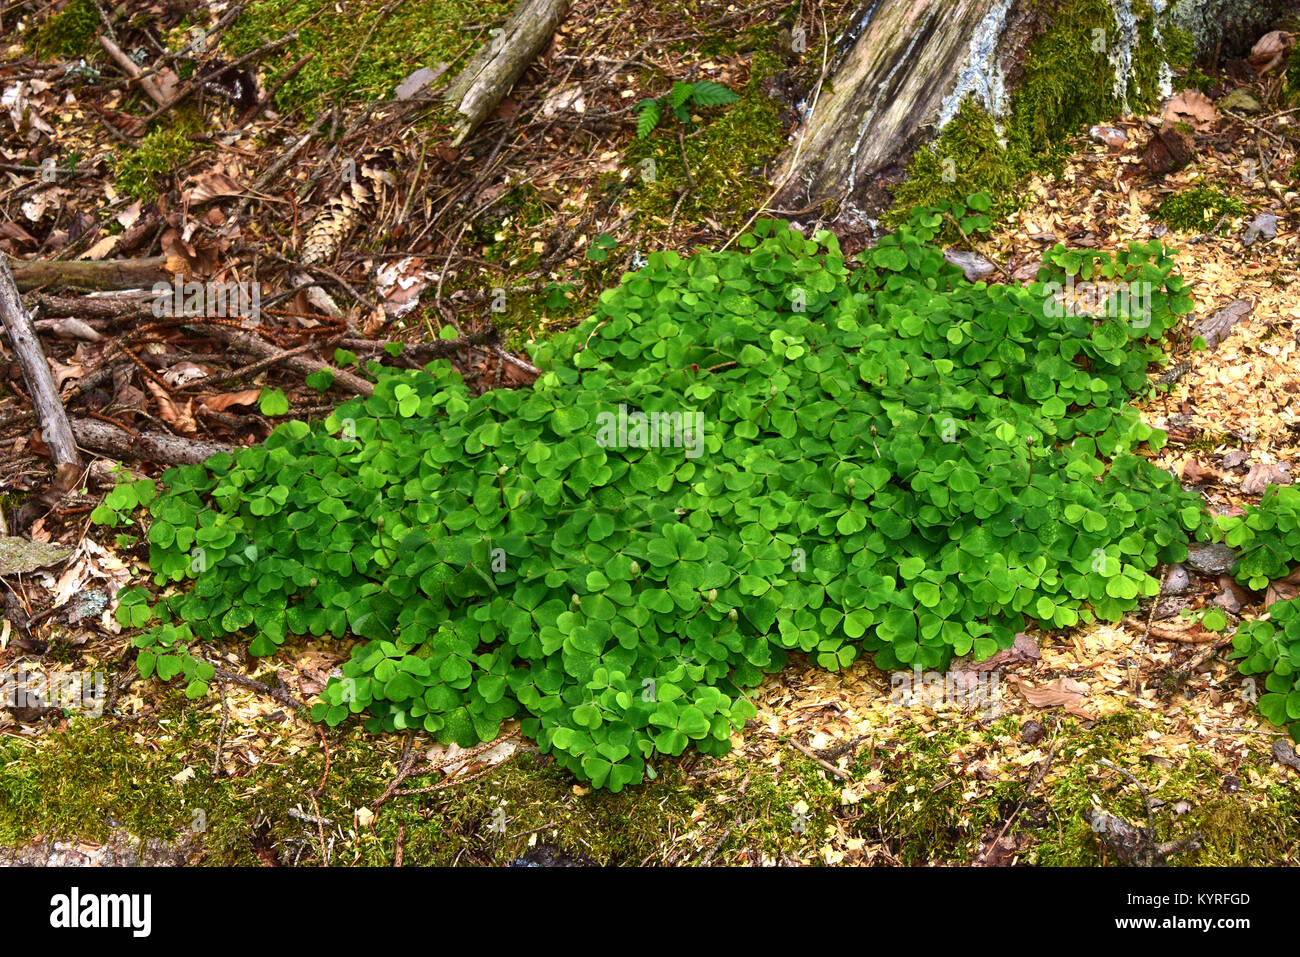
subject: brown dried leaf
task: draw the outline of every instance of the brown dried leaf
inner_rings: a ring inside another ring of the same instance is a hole
[[[1287,54],[1295,42],[1295,36],[1283,30],[1275,30],[1263,35],[1253,46],[1247,59],[1251,66],[1261,75],[1272,71],[1281,66]]]
[[[212,170],[194,177],[182,194],[182,201],[193,206],[217,198],[243,195],[244,188],[231,177],[218,170]]]
[[[178,406],[167,393],[164,388],[150,379],[145,379],[146,384],[158,404],[161,418],[179,433],[190,436],[197,435],[197,425],[193,417],[193,399],[187,400],[184,406]]]
[[[1084,706],[1085,694],[1088,690],[1086,686],[1068,677],[1058,679],[1045,685],[1034,686],[1016,676],[1010,676],[1007,680],[1012,683],[1031,706],[1042,708],[1061,706],[1068,712],[1086,720],[1095,720],[1097,716]]]
[[[1172,99],[1166,106],[1163,118],[1165,124],[1180,122],[1188,123],[1198,130],[1206,130],[1212,127],[1217,115],[1213,102],[1205,95],[1194,89],[1187,89]]]
[[[1258,464],[1252,466],[1246,477],[1242,480],[1241,487],[1242,494],[1253,495],[1261,494],[1268,485],[1286,485],[1293,484],[1294,480],[1290,474],[1286,463]]]
[[[1275,580],[1270,583],[1266,591],[1265,603],[1266,607],[1279,600],[1287,600],[1292,599],[1300,595],[1300,567],[1284,578]]]
[[[1197,459],[1191,459],[1184,466],[1182,475],[1184,482],[1193,485],[1219,482],[1222,477],[1216,470],[1201,464]]]
[[[46,358],[54,377],[56,389],[61,389],[64,382],[68,380],[81,378],[85,373],[80,363],[64,364],[51,357]]]
[[[201,406],[213,411],[224,411],[232,406],[243,405],[254,405],[261,395],[262,389],[251,389],[237,392],[227,393],[216,395],[204,395],[198,396]]]

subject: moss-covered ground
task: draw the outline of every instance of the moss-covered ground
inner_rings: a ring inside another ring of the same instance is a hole
[[[1085,815],[1098,804],[1137,823],[1145,821],[1145,802],[1136,788],[1102,761],[1130,771],[1148,790],[1162,841],[1197,833],[1202,847],[1174,863],[1213,865],[1294,864],[1300,851],[1300,788],[1278,778],[1264,750],[1245,761],[1228,785],[1218,764],[1193,752],[1176,768],[1142,758],[1143,745],[1157,723],[1141,712],[1125,711],[1088,724],[1066,717],[1035,745],[1021,742],[1021,719],[1009,717],[985,724],[956,716],[926,727],[903,723],[838,755],[842,779],[781,741],[750,730],[745,749],[724,759],[665,766],[657,780],[617,795],[587,790],[537,752],[525,749],[481,777],[427,794],[394,796],[369,812],[396,774],[403,742],[350,732],[331,739],[328,775],[323,748],[277,710],[257,720],[256,744],[240,744],[215,776],[212,768],[223,708],[166,696],[152,713],[138,720],[80,719],[34,738],[0,737],[0,846],[16,846],[41,837],[104,841],[114,834],[159,839],[188,848],[192,862],[205,864],[316,863],[390,865],[401,851],[404,864],[508,863],[539,843],[600,864],[780,863],[970,864],[1004,828],[1019,846],[1016,861],[1049,865],[1113,864],[1091,833]],[[436,783],[436,776],[405,781],[404,788]]]

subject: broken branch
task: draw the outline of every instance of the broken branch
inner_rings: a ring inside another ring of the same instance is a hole
[[[8,265],[7,257],[0,252],[0,317],[12,345],[37,414],[43,440],[50,450],[52,463],[56,466],[71,465],[80,466],[81,459],[51,372],[30,316],[23,304]]]

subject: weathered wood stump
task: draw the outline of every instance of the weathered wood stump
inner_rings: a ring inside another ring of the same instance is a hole
[[[889,189],[905,177],[910,156],[956,118],[964,101],[971,101],[992,118],[996,130],[1022,135],[1012,148],[1037,150],[1048,136],[1063,138],[1080,132],[1077,128],[1051,128],[1084,111],[1079,90],[1096,90],[1094,123],[1115,112],[1152,108],[1168,90],[1172,76],[1165,57],[1173,39],[1190,37],[1201,60],[1228,50],[1240,55],[1287,5],[1283,0],[1183,0],[1134,6],[1133,0],[866,0],[841,36],[827,86],[807,99],[813,104],[777,168],[776,181],[782,186],[772,206],[784,210],[815,210],[845,225],[861,224],[893,204]],[[1057,78],[1022,100],[1018,92],[1053,70]],[[1046,51],[1070,58],[1073,64],[1040,62]]]

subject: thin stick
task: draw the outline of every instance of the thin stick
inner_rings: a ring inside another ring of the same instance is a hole
[[[132,80],[160,107],[166,107],[169,101],[162,91],[159,82],[155,77],[146,75],[113,41],[106,36],[99,36],[98,41],[101,46],[122,70]]]
[[[1054,755],[1056,744],[1055,738],[1060,728],[1059,722],[1053,732],[1053,739],[1047,756],[1040,765],[1038,770],[1022,798],[1005,823],[994,842],[990,845],[989,850],[993,850],[1003,838],[1033,792],[1045,776],[1051,765]],[[988,852],[981,856],[986,857]]]
[[[790,746],[818,764],[827,771],[836,777],[844,781],[848,781],[851,779],[845,773],[816,755],[816,754],[806,747],[800,744],[792,738],[789,742]]]
[[[258,102],[248,109],[239,119],[236,126],[241,128],[245,126],[261,111],[273,104],[275,97],[284,86],[291,79],[309,62],[315,57],[315,51],[306,54],[286,70],[276,82],[259,98]]]

